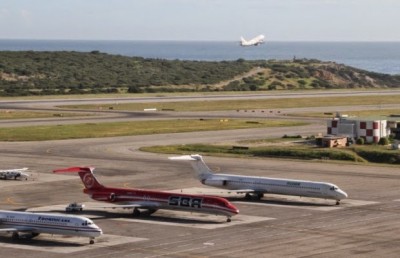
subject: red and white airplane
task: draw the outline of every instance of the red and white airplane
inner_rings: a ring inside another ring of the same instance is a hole
[[[117,204],[117,206],[109,207],[104,208],[113,208],[117,207],[124,208],[133,208],[133,215],[137,216],[141,213],[140,209],[148,210],[148,214],[152,214],[159,209],[178,210],[192,212],[208,213],[209,214],[222,215],[227,217],[227,222],[231,222],[231,217],[239,213],[239,210],[227,200],[223,198],[201,195],[184,194],[178,193],[139,189],[115,188],[107,187],[99,183],[93,173],[94,167],[72,167],[70,168],[53,170],[54,173],[78,173],[85,187],[83,192],[89,195],[94,200]]]

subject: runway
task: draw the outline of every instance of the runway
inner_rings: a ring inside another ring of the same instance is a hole
[[[104,236],[99,237],[94,245],[88,245],[88,239],[59,237],[44,234],[35,239],[18,242],[12,241],[10,236],[0,235],[1,254],[5,257],[91,257],[287,257],[397,257],[400,250],[400,173],[398,166],[382,166],[311,161],[302,161],[254,158],[250,159],[204,156],[206,162],[212,169],[228,173],[334,182],[350,195],[337,207],[332,201],[273,195],[267,195],[260,201],[246,201],[242,196],[203,186],[195,179],[191,166],[185,163],[168,160],[169,155],[144,153],[137,150],[142,146],[171,144],[228,142],[237,140],[293,134],[317,133],[325,130],[325,125],[318,123],[295,128],[274,128],[169,134],[37,142],[3,142],[0,151],[0,163],[7,167],[28,167],[35,172],[29,181],[0,181],[0,209],[18,210],[30,208],[39,211],[63,212],[63,207],[75,201],[95,206],[95,202],[82,193],[82,184],[77,176],[52,174],[51,170],[64,167],[89,165],[96,167],[95,173],[100,181],[108,186],[211,193],[224,195],[239,208],[240,214],[227,223],[224,217],[161,210],[148,217],[133,218],[130,210],[119,209],[109,210],[87,208],[82,214],[92,218],[103,230]]]

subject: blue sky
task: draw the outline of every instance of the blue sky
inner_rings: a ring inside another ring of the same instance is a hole
[[[242,35],[246,38],[265,33],[267,40],[276,41],[400,41],[400,0],[143,0],[139,1],[133,0],[1,0],[0,5],[0,39],[57,39],[114,40],[237,40]]]

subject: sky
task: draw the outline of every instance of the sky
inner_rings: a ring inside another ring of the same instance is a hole
[[[80,40],[157,40],[214,41],[236,41],[242,36],[250,38],[263,33],[268,41],[400,41],[400,0],[1,0],[0,5],[0,39],[57,39]]]

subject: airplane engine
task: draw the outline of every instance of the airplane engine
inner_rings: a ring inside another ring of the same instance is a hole
[[[213,186],[217,187],[226,186],[227,184],[227,180],[220,180],[210,179],[201,180],[203,181],[201,182],[205,185]]]
[[[110,193],[109,198],[109,199],[111,202],[115,201],[116,198],[115,193]]]

